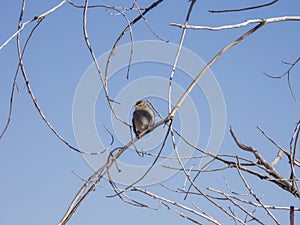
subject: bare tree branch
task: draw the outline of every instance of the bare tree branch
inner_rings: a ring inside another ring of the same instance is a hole
[[[17,31],[11,36],[0,46],[0,50],[5,46],[19,34],[20,34],[23,29],[29,24],[35,21],[43,20],[45,17],[54,12],[64,4],[68,0],[64,0],[49,10],[42,14],[38,16],[36,16],[32,19],[25,22],[21,24],[19,24],[19,27]]]
[[[246,145],[239,141],[236,136],[232,129],[233,128],[230,128],[230,132],[234,140],[240,149],[252,153],[258,161],[261,164],[265,167],[265,171],[270,175],[276,179],[277,180],[270,180],[275,183],[285,190],[291,193],[297,197],[299,198],[300,196],[300,191],[295,187],[291,181],[285,179],[270,163],[268,163],[258,151],[258,150],[251,146]]]
[[[263,19],[257,19],[247,20],[244,22],[236,24],[227,25],[215,27],[205,26],[187,25],[174,23],[170,23],[169,25],[187,29],[200,30],[207,30],[216,31],[228,29],[239,28],[246,26],[253,23],[262,23],[266,24],[271,23],[286,21],[300,21],[300,16],[286,16],[282,17],[279,17]]]

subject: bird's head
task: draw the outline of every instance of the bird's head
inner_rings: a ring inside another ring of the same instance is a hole
[[[136,102],[134,106],[136,110],[139,110],[147,108],[147,103],[145,101],[141,100],[140,100]]]

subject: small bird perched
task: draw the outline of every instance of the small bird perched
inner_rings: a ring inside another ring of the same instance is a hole
[[[141,133],[146,130],[150,128],[154,123],[155,121],[155,117],[154,113],[150,108],[145,101],[141,100],[138,100],[134,106],[135,107],[135,111],[133,112],[133,116],[132,121],[134,133],[135,133],[137,138],[140,138]]]

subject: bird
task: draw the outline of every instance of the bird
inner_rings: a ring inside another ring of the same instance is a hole
[[[133,130],[137,138],[139,139],[141,135],[141,133],[150,128],[154,124],[155,120],[155,115],[151,108],[148,105],[144,100],[140,100],[136,102],[134,106],[135,110],[132,117]]]

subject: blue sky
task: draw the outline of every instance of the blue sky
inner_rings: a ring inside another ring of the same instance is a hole
[[[278,151],[261,134],[255,126],[259,126],[284,147],[288,148],[290,139],[299,116],[300,109],[293,100],[288,88],[287,79],[269,79],[262,72],[278,76],[288,68],[281,61],[295,61],[299,56],[299,22],[282,22],[268,25],[225,53],[211,69],[221,88],[226,106],[226,123],[225,136],[219,153],[250,156],[237,148],[229,133],[229,126],[233,127],[238,137],[245,143],[256,147],[270,161]],[[1,193],[0,210],[0,224],[57,224],[63,215],[69,203],[83,183],[72,171],[85,178],[94,172],[80,154],[71,150],[56,138],[41,119],[31,100],[20,73],[17,80],[19,91],[15,93],[11,123],[0,143],[1,158],[0,163],[0,189]],[[76,9],[67,3],[45,19],[34,33],[24,57],[25,68],[32,88],[44,113],[55,129],[72,145],[77,146],[73,130],[72,109],[76,90],[80,81],[93,61],[85,44],[82,29],[82,9]],[[186,224],[190,223],[145,196],[136,196],[159,209],[151,210],[126,205],[117,198],[106,198],[112,191],[104,187],[109,187],[108,182],[103,182],[102,186],[92,193],[80,207],[68,224],[149,224]],[[292,15],[299,15],[299,2],[293,0],[281,1],[269,7],[240,13],[211,14],[207,10],[246,7],[247,1],[197,1],[190,18],[190,24],[214,26],[243,22],[247,19],[264,18]],[[91,43],[97,58],[109,51],[121,31],[127,24],[121,16],[111,15],[111,11],[99,8],[88,10],[88,30]],[[187,31],[184,46],[199,56],[204,62],[208,62],[219,50],[248,30],[249,26],[240,29],[220,31]],[[189,5],[188,1],[169,1],[164,2],[146,16],[156,33],[163,39],[178,44],[180,39],[181,29],[167,25],[172,22],[183,23]],[[0,51],[0,110],[0,129],[4,127],[7,119],[12,82],[18,61],[15,38]],[[122,88],[143,77],[154,76],[169,77],[171,66],[150,63],[133,65],[129,80],[126,80],[126,69],[119,70],[110,83],[111,93],[115,97]],[[271,184],[250,176],[248,180],[266,203],[281,206],[293,205],[300,207],[298,200]],[[13,0],[3,3],[0,12],[0,45],[16,31],[22,1]],[[203,92],[198,88],[191,93],[191,98],[198,110],[200,127],[199,146],[205,147],[210,136],[211,115],[208,102]],[[225,190],[224,175],[234,190],[246,192],[243,184],[233,176],[237,171],[228,170],[223,173],[201,175],[197,181],[202,188],[213,187]],[[103,125],[113,131],[112,121],[101,91],[95,107],[95,123],[100,137],[107,137]],[[24,17],[25,22],[55,6],[59,1],[43,2],[27,1]],[[142,20],[133,27],[134,41],[157,40]],[[291,75],[291,81],[296,95],[300,100],[299,79],[299,67],[295,67]],[[181,70],[176,70],[174,81],[185,88],[191,79]],[[132,151],[122,158],[127,163],[149,163]],[[155,192],[183,202],[181,197],[166,191],[158,185],[147,188]],[[150,99],[165,116],[167,108],[162,100],[151,95]],[[166,185],[180,186],[185,178],[180,176],[166,181]],[[288,170],[285,158],[275,167],[288,177]],[[215,212],[206,202],[190,198],[209,212]],[[23,44],[33,25],[29,24],[22,33]],[[284,224],[288,217],[288,212],[282,212],[279,218]],[[106,1],[107,4],[123,5],[123,1]],[[130,40],[128,33],[120,43],[128,44]],[[130,20],[139,14],[135,12],[127,14]],[[138,92],[128,98],[140,98]],[[104,144],[109,144],[109,138],[104,138]],[[228,222],[221,212],[218,216]],[[250,5],[255,5],[261,1],[252,1]],[[141,7],[148,1],[140,1]],[[115,145],[119,145],[122,141],[116,140]],[[127,123],[132,112],[128,112]],[[97,4],[96,0],[89,4]],[[82,0],[75,3],[82,4]]]

